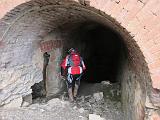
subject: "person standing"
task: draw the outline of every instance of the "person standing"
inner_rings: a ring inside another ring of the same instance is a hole
[[[82,74],[86,68],[86,67],[82,58],[77,51],[73,48],[72,48],[67,52],[69,53],[61,63],[61,75],[64,77],[66,77],[66,81],[68,92],[69,98],[71,102],[73,102],[77,96],[77,93],[80,85],[80,81],[82,76]]]

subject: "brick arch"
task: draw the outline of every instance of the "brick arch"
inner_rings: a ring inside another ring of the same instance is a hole
[[[159,29],[160,31],[160,25],[158,24],[159,20],[160,9],[160,2],[157,1],[159,0],[148,0],[140,1],[134,0],[130,1],[124,0],[118,0],[120,1],[115,0],[111,1],[111,0],[106,1],[102,0],[91,0],[90,2],[90,6],[100,10],[104,12],[112,17],[118,21],[130,34],[136,42],[142,51],[146,61],[148,63],[148,67],[151,75],[152,83],[153,88],[157,88],[160,89],[160,60],[159,61],[160,55],[159,38],[160,34]],[[23,3],[30,1],[31,0],[2,0],[0,4],[0,8],[1,12],[0,14],[0,18],[3,18],[7,13],[8,12],[17,6]]]

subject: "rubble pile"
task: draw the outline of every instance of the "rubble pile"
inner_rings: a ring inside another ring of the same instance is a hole
[[[76,107],[79,111],[80,112],[84,111],[87,112],[88,116],[91,114],[91,117],[93,113],[93,115],[97,115],[102,118],[108,120],[122,120],[123,118],[122,110],[121,106],[120,97],[120,87],[118,83],[112,84],[110,82],[106,81],[102,81],[101,83],[96,83],[93,85],[92,86],[94,87],[86,87],[82,89],[85,91],[86,91],[84,95],[84,93],[77,97],[76,101],[77,102],[73,104],[74,108]],[[66,91],[61,97],[62,100],[68,100],[68,97]],[[89,92],[88,94],[87,92],[88,90]],[[95,120],[99,120],[98,118]],[[91,119],[92,120],[92,116]]]
[[[101,116],[101,117],[106,119],[107,120],[122,120],[121,105],[121,103],[119,102],[114,102],[109,100],[105,101],[103,97],[103,92],[98,92],[100,93],[95,93],[92,95],[84,96],[80,96],[82,97],[77,98],[77,106],[82,109],[82,108],[87,111],[88,111],[89,114],[95,114]]]
[[[37,98],[39,99],[34,100],[34,103],[27,107],[11,108],[6,108],[0,109],[0,116],[2,120],[26,120],[30,119],[37,120],[66,120],[123,120],[121,105],[120,98],[119,100],[120,94],[117,85],[113,85],[106,82],[101,82],[103,83],[96,83],[96,89],[95,87],[91,88],[84,88],[86,89],[90,89],[90,93],[86,93],[89,95],[85,95],[81,94],[77,97],[76,102],[72,103],[71,104],[68,100],[67,92],[62,93],[60,97],[58,98],[54,98],[50,100]]]

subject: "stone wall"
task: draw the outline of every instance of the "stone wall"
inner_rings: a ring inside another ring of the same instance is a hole
[[[144,112],[145,106],[146,88],[145,84],[142,84],[141,81],[144,81],[144,77],[139,75],[140,74],[133,70],[129,64],[126,64],[124,69],[123,70],[122,80],[121,84],[122,90],[122,104],[124,112],[125,120],[143,120],[145,116],[145,110]]]
[[[35,45],[34,47],[33,41],[26,40],[25,42],[17,44],[15,43],[8,43],[6,46],[3,50],[1,48],[1,65],[0,80],[1,82],[0,87],[1,91],[0,98],[0,105],[3,105],[8,103],[13,99],[20,98],[29,94],[33,92],[32,91],[30,87],[34,84],[39,82],[43,79],[42,75],[42,71],[39,60],[40,56],[36,56],[37,53],[39,48]]]
[[[119,60],[118,77],[117,77],[119,82],[120,80],[121,84],[121,93],[122,107],[124,111],[124,119],[127,120],[144,120],[146,115],[145,111],[146,105],[145,107],[146,100],[146,96],[150,94],[148,92],[151,86],[151,81],[150,77],[148,73],[148,69],[145,62],[142,58],[143,58],[143,54],[139,51],[138,46],[136,46],[133,42],[131,37],[124,33],[123,35],[124,39],[124,41],[128,41],[124,43],[124,46],[122,46],[121,56]],[[129,43],[129,38],[131,40]]]

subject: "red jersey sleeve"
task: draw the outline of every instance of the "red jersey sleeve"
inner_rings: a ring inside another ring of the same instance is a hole
[[[68,60],[68,56],[66,56],[65,59],[64,58],[60,65],[63,69],[66,69]]]

